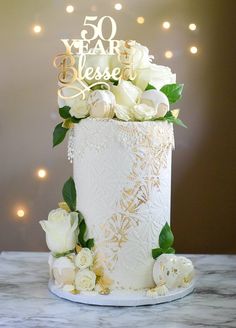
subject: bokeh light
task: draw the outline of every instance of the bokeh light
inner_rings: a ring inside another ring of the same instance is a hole
[[[164,23],[163,21],[162,27],[165,29],[169,29],[171,25],[170,22],[166,21]]]
[[[167,59],[171,59],[173,56],[173,52],[169,50],[165,51],[165,54],[164,54]]]
[[[74,6],[70,5],[69,4],[66,8],[67,13],[73,13],[74,11]]]
[[[114,6],[115,10],[120,11],[122,8],[122,4],[120,3],[116,3]]]
[[[137,17],[137,20],[136,20],[138,24],[144,24],[145,20],[143,16],[141,16]]]
[[[190,52],[193,54],[197,54],[198,50],[199,49],[195,46],[191,46],[190,48]]]
[[[197,27],[196,24],[192,23],[190,25],[189,23],[189,28],[191,31],[195,31]]]
[[[42,31],[42,27],[39,25],[34,25],[33,29],[34,33],[38,34],[39,33]]]

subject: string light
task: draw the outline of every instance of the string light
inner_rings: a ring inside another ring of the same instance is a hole
[[[191,46],[190,48],[190,52],[193,54],[197,54],[198,50],[199,49],[195,46]]]
[[[196,24],[192,23],[190,25],[189,23],[189,28],[191,31],[195,31],[197,27]]]
[[[144,24],[145,20],[143,16],[141,16],[137,17],[137,20],[136,20],[138,24]]]
[[[115,10],[120,11],[122,8],[122,4],[120,3],[116,3],[114,6]]]
[[[164,23],[163,21],[162,27],[165,29],[169,29],[171,25],[170,22],[166,21]]]
[[[25,211],[21,208],[19,209],[18,209],[16,213],[19,218],[21,218],[25,216]]]
[[[40,179],[44,179],[47,175],[47,171],[44,169],[39,169],[37,172],[37,174]]]
[[[74,11],[74,6],[70,5],[69,4],[66,8],[67,13],[73,13]]]
[[[167,59],[171,59],[173,56],[173,52],[169,50],[167,50],[164,55],[165,55],[165,56]]]
[[[39,33],[42,31],[42,27],[39,25],[34,25],[33,29],[34,33],[38,34]]]

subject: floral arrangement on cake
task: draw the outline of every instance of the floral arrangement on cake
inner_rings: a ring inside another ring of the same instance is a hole
[[[171,72],[170,68],[152,63],[153,56],[150,56],[148,48],[136,42],[131,46],[127,46],[125,41],[120,41],[120,48],[119,54],[112,55],[96,54],[86,56],[86,60],[84,70],[89,69],[94,72],[98,68],[102,71],[106,72],[109,77],[113,76],[112,72],[118,68],[120,71],[120,76],[116,75],[117,79],[110,78],[108,81],[104,75],[99,79],[99,74],[81,81],[76,80],[68,86],[62,86],[59,92],[58,102],[59,106],[59,114],[63,121],[56,126],[53,135],[53,146],[57,145],[63,141],[68,131],[82,119],[90,117],[98,119],[114,119],[124,121],[166,121],[180,125],[185,127],[184,123],[178,118],[179,113],[179,109],[170,109],[171,105],[175,103],[182,98],[183,84],[175,84],[176,75]],[[86,91],[82,93],[76,92],[82,88]]]
[[[87,229],[85,220],[81,212],[76,209],[76,190],[73,178],[69,178],[64,185],[62,192],[64,201],[59,203],[59,208],[52,210],[48,216],[48,220],[41,220],[40,224],[46,234],[46,239],[47,245],[51,252],[49,259],[50,276],[58,288],[60,288],[65,292],[69,292],[73,294],[87,293],[92,291],[96,294],[107,295],[111,293],[112,281],[97,261],[94,240],[87,238]],[[188,286],[192,281],[194,274],[194,269],[191,261],[183,256],[176,256],[173,246],[174,236],[167,222],[162,229],[160,234],[158,243],[159,247],[152,250],[152,256],[155,261],[153,268],[153,279],[156,285],[154,288],[147,289],[146,295],[150,297],[154,297],[166,295],[169,291]]]
[[[162,148],[163,140],[167,134],[163,134],[163,130],[168,129],[173,135],[173,128],[166,123],[177,124],[186,127],[178,117],[179,109],[170,107],[182,98],[183,84],[176,83],[176,77],[168,67],[153,64],[148,48],[134,41],[113,40],[116,30],[115,20],[109,16],[103,16],[95,26],[96,17],[85,16],[84,26],[92,28],[94,34],[87,39],[87,29],[81,31],[81,39],[61,39],[66,47],[66,52],[55,57],[54,64],[59,70],[58,78],[59,84],[58,96],[59,114],[62,120],[55,128],[53,134],[53,146],[60,144],[64,139],[69,130],[68,159],[73,159],[73,131],[74,124],[79,124],[81,120],[89,119],[83,123],[96,122],[89,120],[116,120],[127,126],[125,122],[145,122],[152,121],[151,128],[156,127],[155,121],[159,123],[161,132],[157,136],[160,144],[154,152],[148,152],[154,148],[150,141],[139,147],[145,156],[145,149],[150,157],[146,165],[152,165],[155,160],[163,164],[155,170],[149,184],[160,190],[159,181],[160,170],[165,168],[167,162],[163,158],[171,152],[172,141]],[[84,207],[77,204],[76,188],[80,188],[76,179],[76,171],[74,166],[76,186],[73,178],[69,178],[64,185],[62,191],[63,201],[59,203],[59,208],[52,210],[48,216],[48,220],[40,221],[41,226],[45,232],[47,245],[51,252],[49,258],[50,276],[53,284],[65,292],[76,294],[85,293],[107,295],[115,290],[126,285],[116,285],[109,276],[111,272],[110,267],[104,264],[99,257],[106,257],[104,252],[99,251],[99,240],[97,232],[92,229],[87,217],[88,229],[86,223],[86,219],[78,209]],[[186,287],[192,282],[194,275],[194,269],[191,261],[182,256],[177,256],[173,247],[174,237],[170,227],[168,213],[159,217],[159,209],[157,215],[160,225],[145,253],[149,258],[144,274],[149,273],[150,280],[137,286],[141,288],[144,295],[153,298],[165,295],[174,290]],[[140,206],[147,203],[151,187],[137,183],[125,188],[122,195],[134,196],[131,203],[137,199]],[[110,37],[104,38],[102,31],[102,26],[105,19],[109,20],[112,26]],[[135,204],[133,211],[124,210],[124,219],[135,214]],[[130,179],[136,177],[136,160]],[[94,48],[89,48],[90,42],[95,40],[100,36],[96,42]],[[130,260],[133,255],[131,247],[128,251]],[[117,230],[112,227],[115,232],[112,238],[117,239]],[[85,198],[89,197],[91,189],[86,191]],[[103,42],[109,45],[108,49],[104,49]],[[145,181],[149,181],[149,175],[150,171],[148,166],[148,174]],[[115,216],[120,209],[115,205]],[[103,225],[96,221],[92,226]],[[109,248],[105,239],[101,241]],[[123,222],[118,217],[119,225]],[[82,167],[77,165],[78,172]],[[131,280],[136,273],[132,272]],[[159,153],[164,154],[162,160]],[[122,231],[122,227],[118,226],[118,230]],[[160,238],[155,242],[156,235]],[[128,233],[124,238],[128,240]],[[156,243],[157,247],[151,249]],[[93,218],[98,219],[93,213]],[[139,142],[134,148],[138,148]],[[128,260],[128,266],[132,265]],[[78,128],[83,127],[82,123]],[[138,189],[133,193],[134,188]]]
[[[62,192],[64,201],[59,203],[59,208],[52,210],[48,216],[48,220],[44,220],[40,221],[41,226],[45,232],[47,245],[51,252],[49,259],[50,275],[55,282],[57,286],[65,291],[77,294],[81,292],[96,291],[102,294],[107,294],[111,291],[109,288],[112,282],[101,267],[97,263],[95,255],[93,251],[94,243],[94,239],[86,239],[86,224],[82,213],[76,210],[76,191],[73,179],[71,177],[64,185]]]

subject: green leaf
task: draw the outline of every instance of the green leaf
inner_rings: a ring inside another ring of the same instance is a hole
[[[79,244],[83,247],[86,247],[86,243],[84,239],[84,237],[86,230],[86,226],[84,218],[80,223],[79,226],[79,231],[78,240]]]
[[[175,254],[175,249],[171,247],[167,248],[165,251],[164,249],[164,253],[171,254]]]
[[[59,123],[55,128],[53,134],[53,147],[54,147],[62,142],[64,139],[68,130],[67,128],[62,127],[62,124],[64,123]]]
[[[182,95],[182,93],[184,85],[182,84],[168,84],[164,86],[159,90],[162,92],[166,95],[170,103],[170,104],[174,103],[180,99],[181,99]]]
[[[64,201],[66,202],[69,207],[71,211],[75,211],[76,209],[76,190],[74,181],[72,177],[70,177],[65,183],[63,187],[62,193]]]
[[[152,249],[152,255],[153,259],[155,259],[161,255],[162,253],[163,255],[163,250],[160,248],[155,248],[157,249]]]
[[[74,252],[74,249],[63,253],[53,253],[53,256],[56,258],[63,257],[68,255]]]
[[[156,89],[153,85],[149,84],[148,84],[145,89],[145,91],[155,89],[156,91]]]
[[[77,118],[73,116],[72,118],[71,116],[71,121],[74,123],[78,123],[84,118]],[[85,118],[86,118],[86,117],[85,116]]]
[[[92,248],[94,245],[94,239],[88,239],[86,242],[86,247],[90,249],[92,249]]]
[[[59,108],[59,112],[60,116],[64,119],[70,118],[71,116],[69,112],[70,108],[69,106],[65,106],[61,108]]]
[[[174,241],[174,237],[170,227],[167,222],[166,223],[162,229],[159,236],[159,247],[165,250],[171,247],[172,246]]]
[[[110,79],[110,82],[114,83],[112,84],[116,86],[117,86],[119,82],[119,80]]]

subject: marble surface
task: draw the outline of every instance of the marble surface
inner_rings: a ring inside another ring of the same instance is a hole
[[[0,327],[19,328],[49,328],[74,327],[93,328],[97,327],[105,328],[109,327],[114,328],[121,327],[126,328],[161,327],[165,328],[206,327],[236,327],[236,256],[218,255],[188,255],[193,261],[197,270],[197,280],[195,292],[180,300],[159,305],[128,308],[91,306],[74,303],[58,298],[50,293],[47,288],[48,276],[47,259],[48,253],[2,252],[0,256]]]

